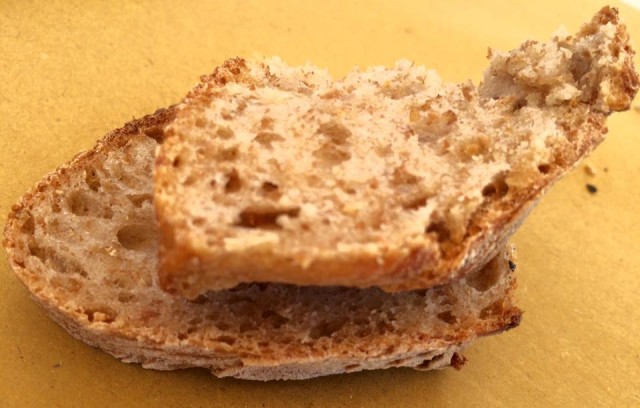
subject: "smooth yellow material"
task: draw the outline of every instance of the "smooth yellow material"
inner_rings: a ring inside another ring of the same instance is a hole
[[[260,383],[214,378],[202,369],[159,373],[123,363],[74,339],[45,316],[7,266],[6,256],[0,252],[0,407],[174,406],[315,407],[420,406],[640,406],[640,109],[611,117],[609,137],[587,161],[598,171],[591,177],[580,166],[551,190],[514,238],[519,250],[519,299],[525,314],[521,327],[504,335],[480,340],[466,353],[470,360],[463,370],[425,373],[401,369],[329,377],[309,381]],[[486,65],[487,46],[508,50],[527,38],[546,39],[562,24],[572,32],[604,4],[597,1],[351,1],[247,1],[189,2],[2,1],[0,7],[0,214],[6,214],[19,196],[41,177],[122,123],[179,100],[198,78],[230,56],[278,55],[293,65],[310,61],[340,76],[354,65],[390,64],[403,57],[437,69],[443,78],[457,82],[471,77],[477,84]],[[640,45],[640,11],[616,2],[634,40]],[[597,194],[588,194],[585,183],[597,185]]]

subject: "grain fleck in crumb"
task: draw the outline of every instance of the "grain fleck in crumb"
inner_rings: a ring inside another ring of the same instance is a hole
[[[598,190],[596,186],[592,184],[588,183],[587,182],[586,187],[587,191],[592,194],[593,194],[597,193]]]

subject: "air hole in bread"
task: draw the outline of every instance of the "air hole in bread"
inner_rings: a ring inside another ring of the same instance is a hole
[[[421,178],[407,170],[404,166],[400,166],[395,169],[393,173],[392,180],[393,184],[398,185],[410,185],[417,184]]]
[[[317,130],[317,133],[321,134],[328,138],[331,143],[337,145],[342,145],[347,144],[349,139],[351,135],[351,131],[343,125],[334,121],[321,124]]]
[[[279,329],[281,327],[285,324],[289,322],[289,320],[278,313],[270,310],[265,310],[267,311],[263,311],[261,315],[262,319],[270,323],[275,329]]]
[[[274,183],[269,181],[264,181],[266,182],[263,182],[261,187],[262,191],[266,193],[270,193],[275,191],[278,190],[279,186],[278,185]]]
[[[350,159],[352,154],[345,149],[339,146],[337,146],[329,142],[326,142],[317,149],[313,151],[313,156],[319,160],[321,165],[326,165],[331,166],[338,165]]]
[[[480,292],[484,292],[490,289],[497,284],[501,277],[501,269],[497,265],[493,265],[492,263],[501,261],[494,257],[490,264],[476,272],[475,272],[466,276],[466,281],[468,285]]]
[[[231,326],[228,324],[224,322],[218,322],[214,324],[218,330],[224,331],[229,330]]]
[[[98,191],[101,185],[100,177],[98,175],[96,169],[92,168],[85,170],[85,181],[87,185],[90,189],[94,191]]]
[[[219,138],[224,139],[231,139],[234,135],[234,134],[233,130],[228,127],[224,126],[219,126],[216,131],[216,134]]]
[[[381,320],[376,323],[376,328],[379,334],[381,334],[390,333],[394,331],[394,326],[390,323],[392,322],[386,321]]]
[[[224,343],[231,346],[235,344],[236,340],[234,337],[226,335],[222,335],[215,338],[214,340],[219,342]]]
[[[429,224],[426,229],[426,233],[430,234],[434,234],[439,242],[444,242],[450,239],[451,234],[450,231],[445,224],[444,221],[434,221]]]
[[[503,313],[504,309],[504,305],[503,300],[499,300],[482,309],[479,316],[481,319],[485,319],[490,318],[495,316],[499,316]]]
[[[273,148],[272,143],[277,142],[283,141],[284,137],[276,133],[270,132],[259,132],[254,138],[253,140],[261,145],[266,148],[271,149]]]
[[[30,213],[23,222],[20,228],[20,231],[25,234],[32,235],[35,231],[35,224],[33,216]]]
[[[118,302],[123,303],[128,303],[136,299],[136,295],[130,292],[120,292],[117,297]]]
[[[580,81],[585,74],[590,71],[592,61],[592,57],[588,50],[582,50],[573,53],[570,63],[570,70],[574,80],[576,83]]]
[[[205,118],[201,116],[197,116],[195,119],[194,123],[196,127],[202,128],[206,126],[207,122]]]
[[[162,143],[162,142],[164,138],[164,132],[162,127],[160,126],[151,126],[153,127],[149,127],[144,130],[145,135],[153,139],[158,143]]]
[[[446,323],[452,325],[450,324],[455,324],[457,321],[457,317],[451,312],[453,311],[444,311],[446,312],[442,312],[437,315],[437,318]]]
[[[152,201],[152,195],[150,194],[129,194],[131,195],[127,195],[127,197],[132,204],[137,208],[141,208],[145,203],[151,203]]]
[[[136,284],[133,280],[130,275],[126,275],[112,280],[112,284],[116,287],[120,289],[130,289],[135,288]]]
[[[84,310],[84,314],[86,315],[89,322],[93,322],[110,323],[114,322],[117,315],[115,311],[105,306],[100,307],[92,309],[88,309]]]
[[[172,164],[173,167],[175,168],[179,168],[182,164],[182,160],[180,156],[176,156],[173,161]]]
[[[117,233],[117,239],[121,246],[130,250],[142,250],[148,247],[154,243],[155,233],[153,226],[145,224],[132,224],[122,227]]]
[[[426,195],[421,195],[408,199],[402,203],[402,207],[407,210],[415,210],[424,207],[431,196],[432,195],[428,195],[424,194]]]
[[[494,197],[499,198],[504,196],[508,193],[509,189],[508,184],[507,186],[505,175],[501,173],[495,176],[490,184],[486,185],[482,190],[482,195],[485,197]]]
[[[79,292],[83,285],[80,281],[71,277],[67,276],[54,276],[49,282],[50,286],[55,288],[62,289],[70,293],[75,293]]]
[[[278,200],[282,195],[279,190],[279,185],[270,181],[264,181],[261,186],[261,191],[264,196],[269,199],[276,200]]]
[[[54,270],[57,274],[69,274],[78,275],[84,278],[88,277],[87,271],[82,268],[78,262],[59,254],[54,250],[50,248],[45,248],[38,245],[35,240],[31,240],[28,244],[29,253],[37,258],[49,268]]]
[[[242,183],[239,175],[236,169],[232,168],[226,175],[227,180],[225,184],[225,193],[231,193],[238,192],[242,187]]]
[[[281,227],[277,222],[279,217],[286,216],[292,218],[297,218],[300,212],[300,207],[295,207],[293,208],[276,209],[270,208],[248,208],[240,212],[236,226],[247,228],[272,229],[280,229]]]
[[[188,174],[188,175],[184,180],[182,183],[186,187],[194,185],[198,180],[198,176],[195,174]]]
[[[192,225],[196,227],[201,227],[205,225],[206,223],[206,219],[202,217],[194,217],[192,221]]]
[[[315,340],[324,337],[331,337],[333,334],[341,329],[344,323],[343,321],[325,321],[320,323],[313,326],[309,333],[310,337]]]
[[[516,112],[527,105],[527,100],[523,98],[516,100],[513,106],[513,112]]]
[[[113,212],[108,204],[101,202],[96,198],[84,191],[78,190],[70,193],[67,198],[67,204],[69,209],[74,215],[81,216],[90,216],[108,219],[112,218]]]
[[[410,360],[407,358],[400,358],[398,359],[393,360],[387,364],[390,367],[399,367],[405,365],[406,362]]]
[[[239,146],[232,146],[232,147],[224,148],[220,149],[217,154],[216,157],[219,161],[236,161],[240,156]]]
[[[441,354],[428,359],[425,359],[423,362],[418,365],[414,367],[416,370],[428,370],[437,362],[443,359],[445,355]]]
[[[538,171],[543,174],[548,174],[551,170],[551,166],[548,164],[542,164],[538,166]]]

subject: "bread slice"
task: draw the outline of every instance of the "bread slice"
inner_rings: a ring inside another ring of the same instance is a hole
[[[143,367],[164,370],[203,366],[216,375],[259,380],[298,379],[359,370],[407,366],[422,370],[461,365],[464,359],[457,353],[477,337],[496,333],[516,326],[522,316],[513,299],[515,282],[509,266],[511,253],[507,250],[481,271],[452,285],[419,292],[388,294],[380,290],[331,287],[299,287],[275,284],[249,284],[199,297],[193,302],[164,293],[157,285],[157,237],[152,204],[152,173],[154,150],[162,137],[161,127],[172,118],[174,111],[170,108],[131,123],[111,133],[92,150],[79,155],[70,163],[48,176],[14,206],[5,227],[4,244],[14,271],[52,318],[77,338],[102,349],[125,362],[142,363]]]
[[[605,120],[610,113],[627,109],[639,86],[625,27],[619,21],[617,10],[605,7],[575,35],[558,34],[548,43],[529,41],[509,53],[490,52],[491,64],[478,90],[470,83],[444,84],[434,72],[404,61],[391,68],[374,67],[334,81],[325,71],[312,66],[291,67],[277,59],[260,62],[232,59],[203,79],[178,108],[175,120],[167,127],[168,140],[160,149],[156,163],[155,203],[160,224],[160,281],[165,290],[192,298],[205,291],[232,287],[241,282],[268,281],[309,285],[381,286],[386,292],[423,288],[445,283],[476,269],[494,257],[546,189],[603,140],[606,131]]]

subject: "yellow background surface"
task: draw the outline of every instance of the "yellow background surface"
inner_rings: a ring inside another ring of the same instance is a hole
[[[582,165],[553,188],[513,239],[519,248],[518,296],[525,315],[520,327],[503,335],[480,340],[465,353],[470,360],[463,370],[426,373],[400,369],[329,377],[307,381],[261,383],[214,378],[204,370],[158,372],[123,363],[72,338],[45,316],[10,270],[3,252],[0,256],[0,407],[170,406],[175,407],[234,406],[250,407],[445,406],[640,406],[640,109],[611,117],[609,137],[587,161],[598,171],[594,177],[586,174]],[[101,135],[131,119],[178,101],[199,78],[230,56],[278,55],[293,65],[310,61],[340,76],[354,65],[390,64],[403,57],[437,69],[443,78],[454,82],[470,78],[477,84],[486,65],[487,46],[509,50],[527,38],[546,39],[562,24],[572,32],[604,4],[596,1],[340,1],[304,2],[248,1],[206,2],[128,1],[112,7],[92,1],[0,1],[0,214],[7,214],[12,203],[36,181],[82,149],[90,148]],[[636,41],[640,45],[640,11],[615,2]],[[597,185],[598,193],[591,196],[584,187],[587,182]]]

